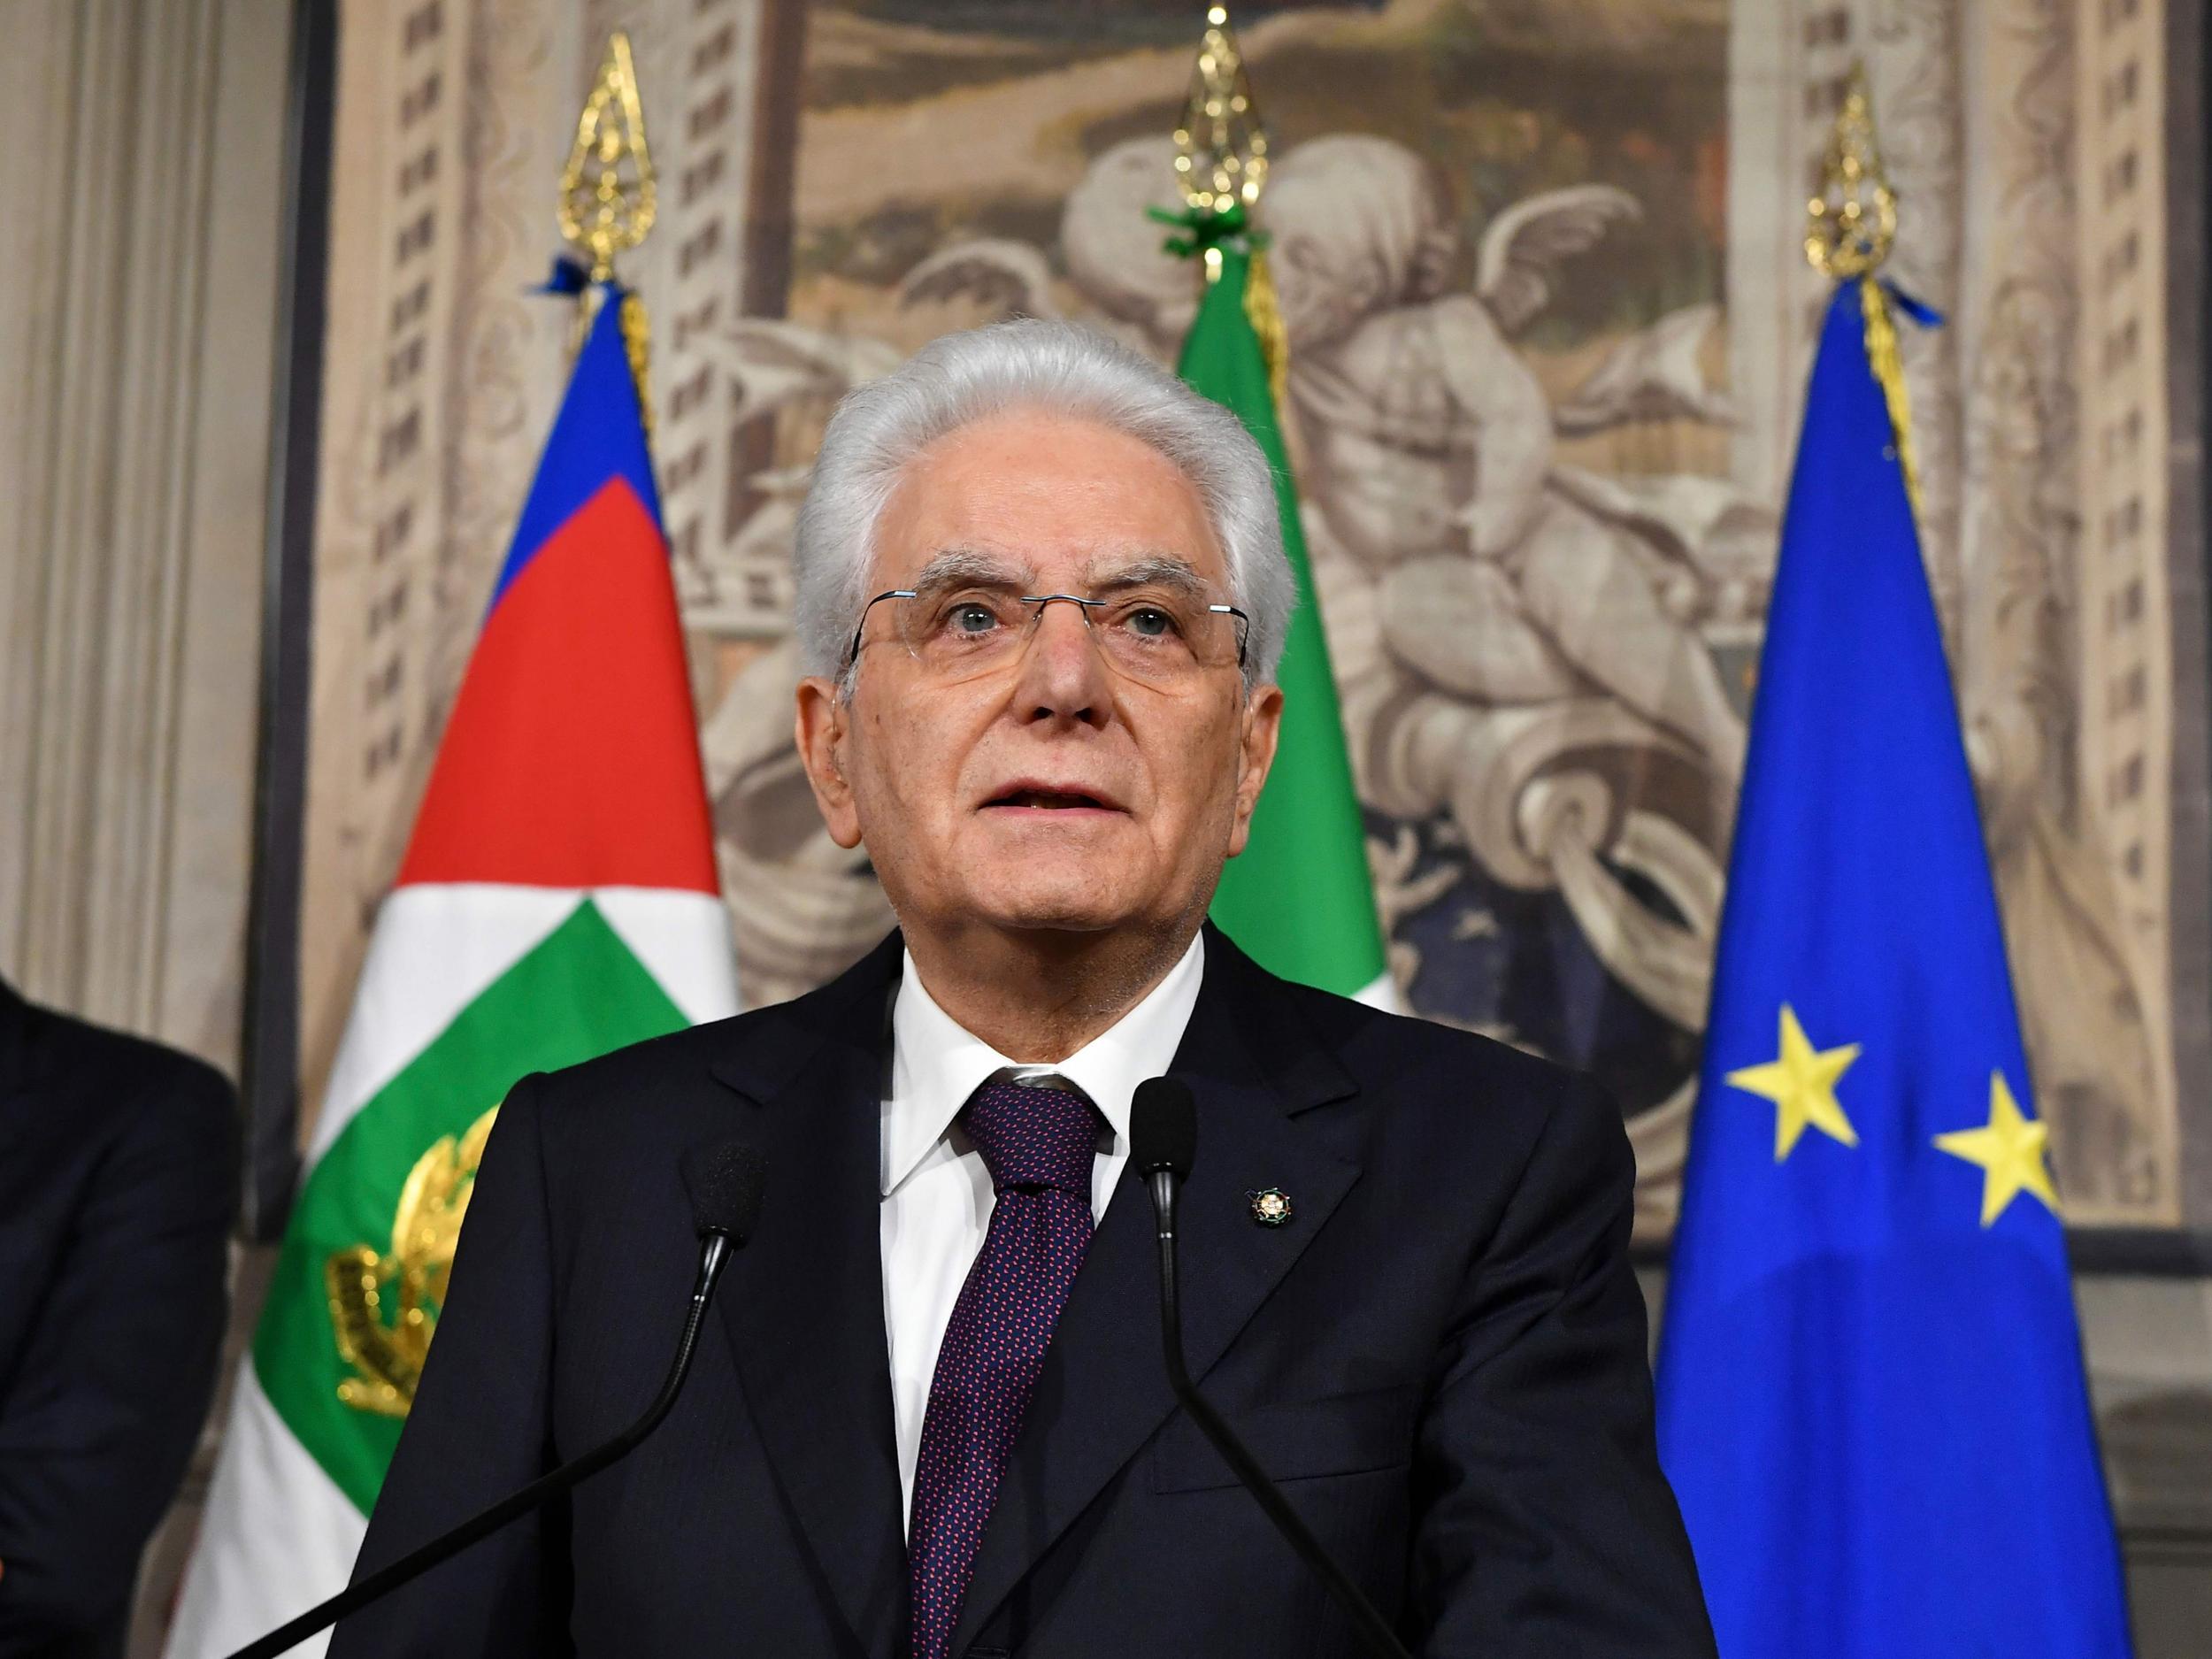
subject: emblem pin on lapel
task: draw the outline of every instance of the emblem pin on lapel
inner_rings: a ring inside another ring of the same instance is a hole
[[[1263,1226],[1279,1227],[1292,1220],[1293,1211],[1290,1196],[1279,1188],[1270,1187],[1248,1193],[1250,1216],[1255,1222]]]

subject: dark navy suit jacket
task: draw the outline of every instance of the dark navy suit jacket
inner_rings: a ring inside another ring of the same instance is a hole
[[[0,1659],[102,1659],[121,1655],[140,1552],[177,1491],[209,1404],[226,1322],[227,1240],[236,1198],[238,1131],[230,1087],[217,1072],[186,1056],[34,1007],[0,984]]]
[[[625,1425],[652,1398],[671,1357],[698,1254],[678,1164],[688,1148],[743,1134],[764,1149],[771,1171],[757,1233],[732,1263],[687,1391],[655,1437],[543,1517],[483,1545],[341,1629],[333,1659],[450,1655],[902,1655],[908,1598],[879,1256],[879,1120],[900,949],[895,935],[843,978],[811,995],[526,1081],[509,1097],[485,1156],[431,1358],[360,1558],[365,1571]],[[1688,1546],[1655,1455],[1644,1307],[1627,1258],[1632,1164],[1618,1113],[1590,1083],[1498,1044],[1279,981],[1211,933],[1202,992],[1174,1066],[1199,1102],[1199,1152],[1181,1203],[1185,1325],[1193,1372],[1307,1519],[1418,1652],[1432,1655],[1710,1655],[1711,1640]],[[1118,1187],[1069,1297],[982,1543],[953,1651],[968,1655],[1324,1655],[1356,1652],[1348,1624],[1171,1400],[1161,1358],[1152,1213],[1133,1169]],[[1274,1187],[1292,1198],[1288,1225],[1256,1225],[1248,1194]]]

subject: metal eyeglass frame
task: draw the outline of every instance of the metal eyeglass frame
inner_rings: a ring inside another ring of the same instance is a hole
[[[1065,601],[1080,606],[1087,628],[1093,609],[1106,607],[1117,602],[1064,593],[1017,596],[1018,603],[1036,607],[1032,612],[1033,629],[1041,624],[1044,608],[1055,601]],[[875,604],[887,599],[915,599],[921,596],[918,590],[893,589],[877,594],[864,604],[840,673],[849,672],[856,664],[867,616]],[[1245,625],[1239,630],[1237,665],[1240,672],[1246,666],[1251,623],[1248,614],[1231,604],[1208,604],[1204,608],[1208,612],[1233,616]]]

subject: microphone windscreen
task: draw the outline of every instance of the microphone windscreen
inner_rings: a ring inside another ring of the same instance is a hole
[[[1132,1156],[1141,1173],[1148,1175],[1162,1170],[1171,1171],[1179,1179],[1187,1177],[1194,1159],[1197,1125],[1195,1102],[1188,1086],[1173,1078],[1158,1077],[1141,1081],[1135,1091],[1131,1118]]]
[[[746,1242],[757,1222],[766,1173],[766,1161],[757,1148],[743,1140],[734,1139],[693,1149],[685,1156],[682,1168],[692,1204],[696,1230],[703,1235],[712,1233],[726,1233],[735,1245]]]

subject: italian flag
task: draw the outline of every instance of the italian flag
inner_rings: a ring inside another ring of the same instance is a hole
[[[481,1148],[497,1105],[518,1079],[736,1010],[735,971],[717,872],[676,603],[638,394],[610,290],[577,363],[455,705],[396,883],[380,913],[250,1356],[238,1377],[207,1509],[166,1651],[173,1659],[215,1659],[344,1586],[411,1398]],[[324,1636],[296,1651],[322,1654]]]
[[[1217,243],[1221,262],[1184,345],[1178,371],[1188,385],[1236,413],[1262,449],[1274,473],[1283,541],[1297,580],[1298,600],[1278,675],[1285,700],[1277,757],[1254,817],[1247,849],[1226,865],[1211,908],[1212,919],[1261,964],[1279,975],[1395,1010],[1402,1005],[1389,975],[1337,692],[1263,347],[1247,307],[1253,254],[1233,242]]]

